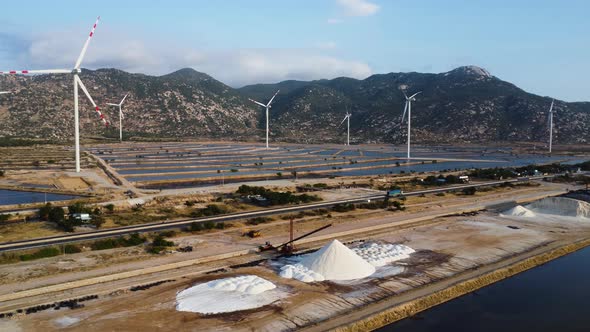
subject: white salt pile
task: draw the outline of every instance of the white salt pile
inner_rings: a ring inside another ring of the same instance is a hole
[[[307,268],[301,264],[296,264],[294,265],[286,265],[281,268],[280,276],[284,278],[295,279],[306,283],[311,282],[317,282],[325,280],[324,276]]]
[[[281,268],[281,276],[287,278],[293,278],[304,282],[308,282],[328,280],[347,280],[360,279],[369,276],[375,272],[375,267],[366,261],[350,249],[337,240],[333,240],[332,242],[313,253],[302,256],[299,264],[291,265],[287,265]]]
[[[262,278],[253,275],[243,276],[232,278],[221,279],[212,281],[206,284],[211,288],[222,291],[235,291],[244,293],[249,294],[259,294],[268,290],[276,288],[274,284]]]
[[[57,327],[64,328],[70,326],[79,322],[81,320],[80,319],[75,317],[63,316],[64,317],[60,317],[54,320],[54,322]]]
[[[395,261],[409,258],[409,255],[416,251],[411,248],[401,244],[385,244],[371,243],[352,249],[355,253],[374,266],[379,267],[384,266]]]
[[[520,205],[518,205],[513,208],[501,213],[501,216],[510,216],[527,217],[527,218],[531,217],[535,217],[536,215],[534,212]]]
[[[177,302],[176,309],[179,311],[198,312],[197,313],[209,314],[231,312],[256,308],[272,303],[284,297],[284,293],[274,290],[276,287],[272,282],[254,275],[246,275],[244,276],[215,280],[197,285],[189,288],[178,293],[176,297]]]
[[[585,219],[590,219],[590,204],[584,201],[563,197],[548,197],[526,205],[527,208],[535,213],[547,214]]]

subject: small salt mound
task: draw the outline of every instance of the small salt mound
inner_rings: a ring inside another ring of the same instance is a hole
[[[384,244],[370,243],[353,249],[354,252],[362,258],[374,266],[379,267],[383,266],[396,261],[409,258],[411,253],[415,253],[415,250],[407,246],[399,244]]]
[[[281,268],[280,276],[284,278],[295,279],[306,283],[323,281],[325,280],[324,276],[307,268],[301,264],[297,264],[293,265],[286,265]]]
[[[206,283],[211,288],[223,291],[236,291],[249,294],[258,294],[268,290],[276,288],[274,284],[266,280],[256,276],[252,275],[243,276],[231,278],[216,280]]]
[[[581,218],[587,219],[590,218],[590,203],[570,198],[562,197],[548,197],[529,204],[526,207],[532,211],[537,213],[563,216]]]
[[[271,282],[257,276],[251,275],[214,280],[191,287],[178,293],[176,297],[177,302],[176,309],[180,311],[196,312],[205,314],[209,314],[231,312],[256,308],[269,304],[283,297],[284,293],[274,290],[277,287]]]
[[[311,254],[302,257],[300,264],[304,267],[323,276],[327,280],[349,280],[365,278],[369,276],[375,272],[375,267],[366,261],[350,249],[337,240],[333,240],[331,243],[323,247],[319,250]]]
[[[70,326],[79,322],[81,320],[80,319],[75,317],[63,316],[64,317],[60,317],[54,320],[54,322],[58,327],[63,328]]]
[[[502,213],[501,215],[508,216],[529,217],[536,217],[536,214],[530,210],[520,205],[518,205],[513,208]]]

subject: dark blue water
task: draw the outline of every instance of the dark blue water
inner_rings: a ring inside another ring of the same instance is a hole
[[[590,306],[588,302],[590,297],[590,247],[527,271],[472,293],[440,305],[411,318],[406,319],[378,330],[382,332],[431,332],[452,331],[456,332],[487,331],[515,332],[532,331],[542,332],[557,331],[563,332],[590,331]]]
[[[0,205],[24,204],[29,203],[34,203],[45,202],[46,199],[49,202],[56,201],[60,201],[73,199],[78,197],[78,196],[47,193],[17,191],[5,190],[0,190]]]

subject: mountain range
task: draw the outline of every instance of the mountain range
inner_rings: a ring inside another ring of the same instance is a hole
[[[552,99],[531,94],[492,75],[484,69],[473,66],[464,66],[445,73],[394,73],[373,75],[363,80],[343,77],[329,80],[301,81],[285,81],[274,84],[257,84],[234,89],[203,73],[187,68],[162,76],[134,74],[115,69],[83,70],[80,76],[96,102],[101,105],[111,102],[117,103],[126,93],[130,94],[123,107],[125,136],[140,138],[206,138],[236,140],[255,140],[264,138],[264,109],[250,102],[248,97],[265,103],[279,88],[281,90],[271,108],[271,140],[303,143],[344,142],[346,134],[344,125],[339,125],[347,111],[351,112],[351,141],[356,143],[375,142],[401,143],[405,141],[406,129],[400,122],[405,100],[402,90],[408,94],[423,91],[412,105],[412,137],[414,142],[463,143],[483,143],[497,141],[517,141],[546,142],[548,135],[548,111]],[[62,141],[71,139],[73,128],[73,83],[70,75],[39,75],[35,76],[0,76],[0,90],[13,90],[12,94],[0,96],[0,136],[31,137]],[[590,136],[590,102],[567,102],[555,100],[555,143],[587,143]],[[117,137],[118,109],[102,108],[113,125],[108,129],[101,124],[85,96],[80,93],[82,136]]]

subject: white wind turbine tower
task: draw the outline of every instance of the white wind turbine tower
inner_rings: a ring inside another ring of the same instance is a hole
[[[80,87],[94,107],[104,124],[108,126],[108,123],[101,112],[99,107],[94,102],[88,91],[80,79],[78,75],[81,71],[80,67],[88,47],[90,41],[93,36],[100,17],[98,17],[92,29],[73,68],[71,69],[59,69],[37,70],[23,70],[19,71],[13,70],[5,72],[0,70],[0,75],[9,74],[73,74],[74,94],[74,119],[75,141],[75,152],[76,172],[80,172],[80,154],[79,131],[79,116],[78,93],[78,87]]]
[[[414,94],[409,97],[402,91],[405,97],[406,101],[403,114],[401,123],[403,124],[406,112],[407,110],[408,115],[408,119],[407,124],[408,122],[407,137],[407,159],[410,159],[411,134],[411,103],[412,101],[416,101],[415,96],[421,93],[421,91]]]
[[[12,92],[10,91],[0,91],[0,95],[4,94],[8,94]]]
[[[122,109],[122,105],[124,102],[128,95],[129,94],[126,94],[119,104],[109,103],[106,104],[112,106],[117,106],[119,109],[119,126],[120,138],[120,142],[122,142],[122,122],[123,116]]]
[[[549,153],[552,153],[552,149],[553,133],[553,111],[554,101],[552,98],[552,100],[549,111]]]
[[[343,122],[347,120],[347,141],[346,145],[350,146],[350,118],[352,114],[350,113],[348,113],[348,109],[344,118],[339,125],[342,125]]]
[[[269,101],[266,105],[264,104],[249,98],[249,100],[263,107],[265,107],[266,113],[266,149],[270,148],[269,147],[269,109],[271,108],[271,104],[276,96],[279,92],[281,90],[277,90],[277,91]]]

